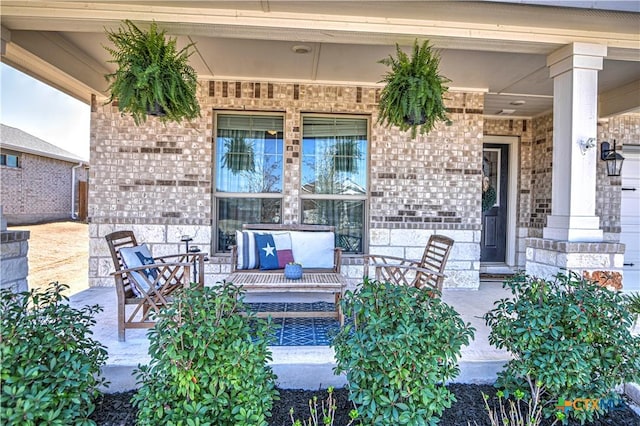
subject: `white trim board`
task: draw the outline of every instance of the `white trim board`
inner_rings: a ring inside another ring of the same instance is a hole
[[[505,264],[510,267],[516,266],[516,239],[517,235],[516,231],[517,215],[517,188],[519,165],[519,146],[520,138],[517,136],[506,136],[484,135],[483,140],[483,144],[504,144],[509,145],[508,191],[507,194],[507,227],[505,259]]]

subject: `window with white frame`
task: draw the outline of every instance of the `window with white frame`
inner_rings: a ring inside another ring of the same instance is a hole
[[[235,244],[235,231],[241,229],[243,223],[280,223],[282,215],[283,167],[283,139],[284,119],[282,115],[221,113],[216,115],[215,159],[215,203],[217,226],[215,251],[220,252],[228,251],[230,246]]]
[[[304,115],[302,122],[301,204],[302,222],[308,224],[323,224],[336,226],[336,244],[344,249],[344,253],[363,253],[365,249],[363,245],[365,240],[368,185],[368,138],[369,120],[365,118],[351,117],[332,117],[312,115]]]

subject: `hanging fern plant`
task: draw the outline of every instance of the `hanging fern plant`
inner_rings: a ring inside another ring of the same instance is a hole
[[[222,160],[222,167],[228,168],[234,175],[244,171],[249,172],[255,172],[255,167],[254,150],[252,144],[242,137],[233,137],[225,140],[224,144],[225,150]]]
[[[162,121],[172,121],[179,122],[185,119],[192,120],[200,115],[200,108],[196,96],[197,74],[188,62],[194,42],[178,51],[176,45],[176,39],[166,38],[164,30],[160,31],[154,21],[148,31],[141,30],[132,21],[124,20],[124,26],[113,32],[107,31],[107,37],[116,47],[103,46],[112,56],[111,62],[117,65],[116,71],[106,75],[110,93],[109,103],[117,100],[119,111],[133,115],[136,125],[146,121],[147,115],[158,115]]]
[[[447,120],[446,110],[443,97],[448,89],[445,84],[451,81],[439,74],[439,67],[440,57],[432,48],[426,39],[420,46],[415,39],[412,57],[410,57],[396,44],[397,57],[390,56],[378,62],[392,68],[381,82],[385,82],[386,86],[382,89],[380,98],[378,123],[388,126],[397,126],[403,131],[411,130],[414,139],[419,127],[421,135],[432,130],[437,122]]]

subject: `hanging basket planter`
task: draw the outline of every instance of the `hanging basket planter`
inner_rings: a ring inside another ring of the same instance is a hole
[[[431,48],[427,39],[420,46],[416,39],[411,57],[404,52],[396,45],[396,57],[390,56],[379,61],[391,68],[382,81],[387,84],[382,90],[380,96],[378,123],[388,127],[396,126],[402,131],[411,130],[413,139],[417,136],[418,129],[422,135],[432,130],[439,121],[448,121],[443,97],[448,89],[445,84],[451,81],[439,74],[439,54]]]
[[[147,109],[147,115],[159,117],[163,117],[166,116],[166,112],[162,106],[159,103],[155,102],[152,106]]]
[[[422,111],[419,116],[412,116],[408,115],[404,117],[405,123],[409,125],[410,126],[420,126],[425,124],[426,122],[426,115]]]
[[[117,65],[116,71],[105,76],[109,84],[110,97],[106,103],[117,101],[119,112],[132,115],[137,126],[146,121],[148,115],[157,116],[160,120],[180,122],[184,119],[190,120],[200,116],[200,107],[196,97],[197,81],[197,73],[188,63],[188,59],[192,53],[193,42],[179,51],[176,46],[176,39],[166,38],[164,30],[160,31],[154,21],[146,32],[128,20],[124,20],[124,26],[113,32],[107,31],[107,37],[113,43],[114,47],[103,46],[111,55],[113,59],[109,61]]]

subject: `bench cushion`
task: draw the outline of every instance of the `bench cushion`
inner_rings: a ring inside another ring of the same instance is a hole
[[[291,238],[288,232],[283,233],[268,233],[255,235],[256,245],[259,251],[260,263],[260,269],[264,270],[279,269],[284,268],[287,263],[295,261],[292,252]]]
[[[315,268],[330,269],[334,267],[334,259],[335,237],[334,232],[318,232],[290,231],[294,260],[302,265],[303,268]]]

